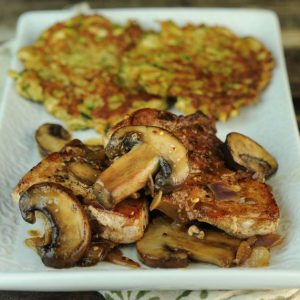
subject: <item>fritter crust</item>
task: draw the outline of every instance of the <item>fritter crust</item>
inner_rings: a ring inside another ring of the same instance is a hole
[[[31,100],[44,103],[47,110],[55,116],[63,120],[69,128],[74,130],[78,129],[93,128],[101,132],[119,120],[126,114],[140,108],[147,107],[166,109],[166,102],[157,96],[152,96],[144,92],[130,91],[126,88],[119,85],[117,75],[122,55],[133,47],[144,33],[139,25],[131,20],[125,26],[119,26],[102,16],[94,15],[90,16],[78,16],[61,23],[57,23],[42,33],[40,37],[31,45],[20,50],[18,56],[25,68],[21,73],[9,72],[16,81],[17,90],[21,96]]]
[[[15,79],[18,93],[28,99],[43,103],[48,111],[65,122],[71,130],[94,128],[101,133],[125,116],[138,109],[149,107],[163,110],[168,108],[168,99],[172,98],[176,100],[176,108],[185,114],[190,114],[199,110],[208,115],[223,121],[238,114],[241,106],[254,103],[269,81],[274,63],[271,53],[259,41],[252,37],[240,38],[224,27],[212,27],[188,24],[181,27],[170,21],[162,22],[160,32],[143,31],[137,23],[130,21],[122,26],[113,23],[105,17],[98,15],[82,16],[82,15],[54,25],[45,31],[32,45],[22,48],[17,55],[26,68],[21,72],[10,71],[10,75]]]
[[[256,101],[261,90],[265,88],[270,79],[274,63],[271,53],[257,39],[250,37],[239,38],[231,31],[223,27],[210,27],[203,25],[196,25],[188,24],[182,27],[178,26],[171,21],[161,22],[161,32],[147,32],[133,49],[127,53],[123,61],[121,72],[122,82],[128,87],[143,90],[149,93],[165,97],[176,97],[176,108],[187,115],[200,110],[204,113],[223,121],[237,114],[241,106],[251,104]]]

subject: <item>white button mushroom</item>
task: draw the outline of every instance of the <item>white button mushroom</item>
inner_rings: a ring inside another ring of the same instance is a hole
[[[187,177],[189,173],[189,166],[186,148],[176,137],[166,130],[157,127],[149,126],[126,126],[115,131],[112,135],[105,149],[106,154],[109,158],[114,160],[110,167],[101,173],[94,185],[94,189],[99,202],[106,208],[111,208],[119,202],[144,187],[150,177],[156,174],[154,179],[154,183],[156,190],[166,190],[182,183]]]

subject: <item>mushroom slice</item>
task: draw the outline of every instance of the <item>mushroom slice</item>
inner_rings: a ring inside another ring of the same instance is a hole
[[[98,164],[104,164],[106,159],[105,154],[104,148],[102,145],[92,146],[87,145],[83,143],[79,140],[77,139],[73,139],[64,146],[61,150],[61,152],[69,154],[73,156],[79,156],[83,157],[90,162],[92,162]]]
[[[88,149],[86,145],[82,143],[79,139],[74,139],[65,144],[65,145],[61,150],[60,152],[75,156],[86,156]]]
[[[233,264],[236,252],[240,242],[239,240],[229,237],[224,238],[224,233],[217,231],[213,231],[201,228],[204,232],[203,239],[199,239],[189,235],[180,225],[172,224],[170,220],[162,217],[158,217],[152,221],[143,238],[136,243],[137,250],[140,256],[146,265],[153,267],[171,268],[184,267],[188,264],[188,258],[200,262],[212,263],[213,264],[224,267],[228,267]]]
[[[130,258],[123,255],[120,249],[116,249],[116,248],[109,252],[105,259],[106,261],[119,265],[136,269],[136,268],[140,268],[140,264]]]
[[[114,160],[111,166],[101,173],[96,182],[94,188],[96,194],[99,202],[106,208],[111,208],[128,196],[134,193],[144,187],[151,176],[157,172],[154,183],[157,190],[167,190],[171,187],[181,184],[185,180],[189,173],[189,167],[187,155],[187,151],[182,143],[176,137],[166,130],[157,127],[149,126],[125,126],[115,131],[112,135],[105,149],[107,157]]]
[[[93,185],[97,178],[100,172],[100,171],[94,168],[93,169],[93,165],[87,162],[83,161],[72,161],[74,162],[70,162],[68,166],[70,171],[77,179],[85,184],[89,185]]]
[[[94,146],[89,145],[85,145],[89,151],[88,150],[86,156],[88,160],[96,162],[100,162],[103,163],[106,157],[105,156],[105,151],[103,146],[101,145],[92,145]]]
[[[269,177],[277,171],[278,166],[277,162],[273,156],[266,150],[260,145],[250,138],[240,133],[233,132],[227,135],[225,143],[226,149],[226,157],[228,165],[234,169],[245,169],[255,173],[257,177],[263,180]]]
[[[96,265],[99,262],[105,260],[110,251],[117,245],[107,240],[100,240],[98,241],[92,241],[90,245],[85,253],[81,258],[77,264],[84,267]]]
[[[55,152],[59,152],[71,139],[71,134],[64,128],[60,125],[58,124],[46,123],[42,125],[36,130],[35,137],[36,141],[39,147],[39,150],[42,156],[44,157],[51,153]]]
[[[45,217],[51,228],[51,239],[47,244],[35,246],[43,262],[47,266],[57,268],[67,268],[75,265],[83,255],[89,246],[91,238],[91,231],[87,216],[82,206],[69,189],[55,183],[45,182],[33,185],[26,191],[22,195],[19,202],[19,206],[23,219],[27,222],[32,224],[36,222],[35,211],[41,212]]]

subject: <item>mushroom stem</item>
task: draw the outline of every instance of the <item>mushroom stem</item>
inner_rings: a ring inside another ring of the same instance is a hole
[[[106,208],[111,208],[128,196],[143,188],[146,184],[150,176],[156,172],[159,166],[159,157],[154,148],[147,144],[140,144],[135,146],[132,150],[118,159],[107,169],[99,176],[94,186],[98,201]]]
[[[110,138],[105,148],[105,153],[110,160],[121,157],[114,161],[110,167],[100,174],[94,185],[94,191],[99,203],[108,209],[113,208],[116,204],[144,187],[151,176],[160,169],[160,171],[155,175],[154,189],[166,191],[171,187],[181,184],[187,177],[189,173],[189,167],[187,154],[187,150],[179,139],[166,130],[152,126],[125,126],[115,131]]]

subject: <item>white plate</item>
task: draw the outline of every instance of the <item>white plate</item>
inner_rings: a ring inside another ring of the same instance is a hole
[[[13,81],[8,79],[4,95],[4,101],[1,113],[0,134],[1,138],[0,149],[0,200],[0,289],[19,290],[87,290],[110,289],[198,289],[203,288],[212,289],[293,287],[300,286],[300,183],[300,165],[298,131],[294,115],[280,38],[280,30],[277,18],[272,12],[263,10],[225,9],[127,9],[101,10],[102,13],[117,22],[123,22],[130,17],[136,19],[146,28],[159,28],[155,20],[172,19],[181,24],[188,22],[225,25],[241,36],[252,35],[263,41],[272,52],[276,61],[276,65],[271,84],[263,93],[261,101],[256,105],[243,109],[240,115],[225,124],[219,124],[219,135],[222,139],[229,131],[237,131],[247,134],[265,146],[279,161],[279,171],[270,181],[282,213],[280,229],[285,235],[284,244],[273,251],[270,267],[259,269],[241,268],[223,269],[211,265],[191,263],[189,267],[184,269],[152,269],[145,267],[133,270],[107,263],[100,263],[94,267],[57,270],[45,267],[35,253],[24,245],[24,240],[31,226],[22,221],[17,206],[10,200],[10,192],[23,174],[40,160],[33,137],[35,129],[45,121],[56,121],[42,107],[24,100],[16,94]],[[19,19],[16,49],[33,42],[41,31],[56,22],[71,17],[73,13],[68,11],[27,12]],[[21,66],[15,57],[12,63],[12,68],[21,70]],[[134,248],[128,248],[125,253],[136,259]]]

